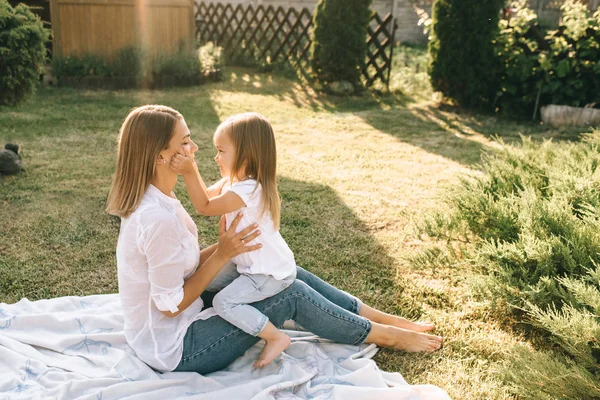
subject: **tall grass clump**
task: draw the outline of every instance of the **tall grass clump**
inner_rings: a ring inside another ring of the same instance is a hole
[[[527,331],[537,338],[545,338],[550,345],[544,351],[557,351],[566,363],[560,367],[548,364],[527,365],[522,357],[513,357],[508,369],[527,371],[545,385],[522,389],[526,392],[562,393],[558,398],[600,398],[600,244],[600,130],[584,136],[579,143],[536,143],[524,136],[520,145],[501,144],[502,150],[484,155],[482,166],[484,174],[465,178],[446,198],[451,212],[432,216],[426,225],[428,233],[438,237],[466,240],[469,251],[461,253],[472,264],[480,267],[489,278],[489,291],[511,306],[517,320],[529,327]],[[578,379],[577,393],[570,389],[569,379],[556,379],[552,372],[562,368]],[[531,380],[521,380],[518,385],[535,385]]]

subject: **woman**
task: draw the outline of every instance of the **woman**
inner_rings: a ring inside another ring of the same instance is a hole
[[[235,272],[228,261],[234,256],[260,248],[250,242],[260,234],[253,225],[235,234],[241,215],[237,217],[227,232],[221,219],[218,243],[200,251],[196,225],[172,192],[179,176],[170,167],[170,160],[178,153],[194,153],[199,149],[191,139],[189,130],[181,114],[166,106],[148,105],[131,110],[122,125],[118,139],[117,168],[107,203],[107,212],[122,218],[117,248],[119,291],[123,309],[126,339],[139,358],[155,369],[161,371],[193,371],[203,374],[225,368],[259,340],[226,322],[204,307],[208,289],[218,289],[231,280],[227,275]],[[433,351],[440,348],[442,337],[422,333],[434,328],[431,324],[415,323],[376,310],[363,304],[356,298],[327,284],[305,270],[298,268],[297,280],[279,294],[252,304],[276,326],[281,326],[285,320],[292,319],[311,332],[336,342],[348,344],[373,343],[408,351]]]

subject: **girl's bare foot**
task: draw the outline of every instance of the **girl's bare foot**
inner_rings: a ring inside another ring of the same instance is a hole
[[[264,347],[257,360],[254,364],[253,364],[255,368],[261,368],[267,365],[271,362],[282,352],[290,345],[291,341],[290,337],[284,333],[280,332],[281,334],[274,338],[265,339],[266,343]]]

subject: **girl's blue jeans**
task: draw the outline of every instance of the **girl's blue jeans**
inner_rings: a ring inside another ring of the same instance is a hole
[[[361,304],[358,299],[328,284],[304,269],[297,267],[297,278],[290,286],[274,296],[252,304],[253,307],[268,317],[275,326],[281,327],[286,320],[293,320],[307,330],[321,337],[343,344],[359,344],[364,342],[371,330],[370,321],[358,315]],[[204,374],[223,369],[243,354],[261,339],[248,334],[217,316],[204,320],[195,321],[189,328],[184,338],[182,359],[174,371],[193,371]],[[231,282],[235,268],[225,266],[220,274],[214,280],[209,289],[221,289],[226,282]],[[215,293],[205,292],[202,296],[208,308]]]

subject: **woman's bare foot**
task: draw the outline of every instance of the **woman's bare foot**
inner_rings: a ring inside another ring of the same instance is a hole
[[[281,336],[276,338],[272,338],[269,340],[265,339],[266,343],[263,349],[258,358],[253,365],[256,368],[261,368],[267,365],[271,362],[282,352],[290,345],[291,341],[290,337],[282,332]]]
[[[360,310],[360,315],[370,320],[370,321],[403,329],[418,332],[425,332],[433,330],[435,327],[433,323],[427,322],[413,322],[401,317],[385,313],[362,303]]]
[[[278,329],[269,321],[266,326],[258,335],[258,336],[266,341],[265,345],[257,360],[253,365],[256,368],[260,368],[266,366],[290,345],[291,341],[290,337]]]
[[[441,336],[432,335],[424,333],[407,330],[400,328],[395,328],[394,337],[395,335],[395,342],[392,347],[409,352],[430,352],[438,350],[442,347],[443,339]]]
[[[432,352],[438,350],[442,347],[443,339],[441,336],[432,335],[428,334],[376,323],[372,323],[372,328],[370,333],[366,340],[368,342],[409,352]]]
[[[432,330],[436,327],[433,323],[427,322],[413,322],[401,317],[394,316],[388,321],[387,325],[388,325],[400,328],[417,332],[427,332]]]

